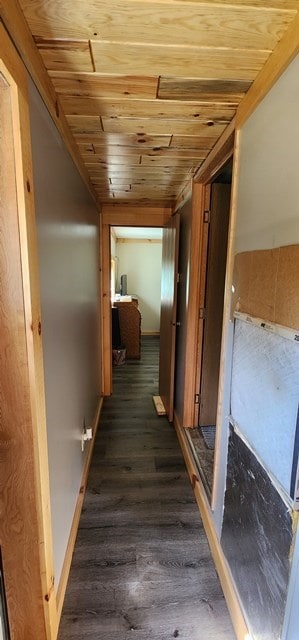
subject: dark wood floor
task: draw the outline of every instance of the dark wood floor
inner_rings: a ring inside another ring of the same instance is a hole
[[[94,451],[87,492],[84,503],[60,627],[59,640],[167,640],[173,638],[184,640],[231,640],[235,638],[199,514],[188,479],[174,429],[165,418],[157,417],[153,405],[152,396],[157,393],[158,353],[158,338],[149,337],[142,340],[142,361],[131,361],[114,369],[114,392],[112,397],[105,400]]]

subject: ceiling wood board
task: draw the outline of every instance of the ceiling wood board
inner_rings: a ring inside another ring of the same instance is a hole
[[[119,134],[102,132],[98,132],[94,135],[86,134],[87,133],[80,134],[76,134],[75,137],[78,145],[84,144],[94,145],[95,150],[99,147],[117,146],[119,147],[123,146],[135,148],[143,147],[141,149],[157,147],[168,148],[171,142],[171,135],[163,135],[153,136],[142,133],[138,134]]]
[[[140,164],[143,166],[147,166],[151,167],[153,166],[168,167],[188,167],[192,166],[195,167],[199,162],[201,158],[193,158],[192,160],[189,158],[183,158],[173,157],[175,158],[156,157],[142,156]]]
[[[154,135],[164,133],[172,135],[181,135],[198,136],[206,129],[213,128],[215,136],[219,137],[226,127],[226,123],[213,125],[212,120],[210,126],[209,121],[202,123],[194,119],[193,121],[181,120],[173,120],[154,118],[123,118],[121,117],[112,119],[104,116],[101,118],[103,131],[113,133],[123,133],[128,132],[133,133],[142,132]],[[70,116],[72,120],[78,116]]]
[[[173,168],[167,167],[145,166],[139,165],[131,168],[117,165],[113,166],[111,165],[109,169],[109,176],[116,175],[128,175],[132,176],[132,172],[136,176],[148,177],[157,174],[157,176],[168,175],[174,176],[179,175],[184,175],[188,174],[188,170],[183,167],[177,167]],[[91,178],[100,176],[101,177],[108,175],[108,173],[104,168],[98,167],[96,170],[94,166],[86,167],[90,169],[90,176]]]
[[[96,154],[87,156],[83,153],[82,158],[88,168],[92,168],[97,166],[110,165],[112,166],[117,165],[135,166],[141,164],[141,155],[132,155],[134,154],[126,155],[111,155],[110,150],[107,150],[107,154],[101,157]]]
[[[158,98],[164,100],[181,100],[215,102],[229,103],[236,106],[238,105],[252,84],[250,81],[234,80],[203,79],[175,78],[160,77],[157,95]]]
[[[205,158],[209,150],[204,150],[200,152],[192,149],[180,149],[169,147],[158,147],[147,148],[139,145],[134,147],[110,145],[108,149],[94,145],[82,145],[78,144],[82,157],[85,162],[93,162],[99,160],[107,160],[108,157],[114,164],[115,162],[114,158],[125,159],[129,156],[135,156],[147,158],[186,158],[194,159],[200,157]]]
[[[78,68],[83,72],[93,72],[94,68],[90,48],[88,41],[84,42],[73,42],[69,41],[63,42],[59,42],[51,41],[51,44],[45,43],[43,45],[39,45],[39,50],[46,68],[51,69],[71,71]]]
[[[207,127],[202,129],[199,135],[178,135],[174,134],[171,139],[170,148],[174,148],[179,151],[181,148],[196,149],[200,149],[210,150],[214,145],[221,135],[225,127],[221,127],[221,133],[220,131],[220,127],[216,126],[211,127]]]
[[[170,46],[107,42],[96,42],[92,41],[91,46],[96,72],[124,74],[125,73],[141,75],[169,75],[169,68],[174,76],[181,77],[186,77],[186,71],[190,77],[216,78],[229,80],[241,78],[252,82],[269,56],[270,50],[257,50],[222,48],[179,47],[175,45]]]
[[[227,105],[218,104],[216,101],[213,103],[181,101],[147,100],[131,100],[121,99],[114,101],[108,98],[99,97],[97,98],[65,96],[61,96],[60,101],[67,116],[104,116],[108,117],[147,118],[194,119],[201,122],[209,120],[215,122],[228,123],[235,115],[236,109]]]
[[[79,73],[52,71],[50,74],[53,84],[58,94],[68,96],[81,96],[97,98],[100,96],[102,98],[107,97],[111,99],[123,98],[128,100],[133,99],[155,99],[157,95],[158,85],[158,77],[116,76],[109,76],[93,73]]]
[[[45,38],[52,38],[54,32],[56,38],[77,40],[107,40],[117,42],[127,41],[132,42],[137,41],[149,44],[172,45],[174,41],[178,46],[213,47],[216,41],[218,47],[262,49],[273,49],[294,16],[294,11],[286,9],[286,5],[281,9],[268,7],[262,4],[258,7],[236,3],[214,5],[210,2],[161,2],[134,0],[91,0],[83,4],[88,10],[82,11],[82,0],[46,0],[21,0],[21,4],[33,34]]]

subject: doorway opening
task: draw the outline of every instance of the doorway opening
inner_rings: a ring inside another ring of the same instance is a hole
[[[162,228],[126,227],[116,227],[110,227],[110,244],[111,266],[110,280],[112,323],[112,358],[114,366],[122,364],[127,360],[139,360],[141,356],[141,336],[160,336],[161,284],[162,262]]]
[[[162,249],[161,284],[161,293],[159,297],[161,302],[160,327],[159,394],[163,402],[169,421],[173,421],[174,383],[175,345],[176,337],[176,314],[178,271],[178,252],[180,217],[178,213],[172,215],[169,209],[166,216],[164,212],[159,216],[159,224],[157,214],[148,217],[152,224],[144,224],[143,231],[147,240],[147,228],[163,228]],[[111,227],[117,227],[118,222],[114,222],[115,214],[103,215],[102,224],[101,263],[102,302],[102,314],[103,356],[102,365],[103,395],[112,395],[112,352],[111,291],[111,270],[115,278],[116,262],[111,263]],[[155,260],[150,260],[146,263],[144,250],[141,255],[140,264],[136,263],[131,272],[136,279],[136,274],[147,273],[150,282],[153,273]],[[136,286],[135,285],[129,300],[118,300],[121,306],[125,303],[137,306],[139,302]],[[132,229],[137,227],[128,215],[121,215],[123,227]],[[119,276],[125,276],[127,295],[130,295],[130,279],[125,267],[121,273],[118,266]],[[130,259],[136,258],[138,238],[133,238],[135,242],[129,251]],[[112,287],[113,295],[120,294],[116,289],[115,282]],[[120,244],[125,245],[126,238],[123,238]],[[142,323],[140,319],[140,338],[142,330]],[[144,290],[141,288],[141,299],[144,295]],[[133,217],[138,218],[135,213]]]
[[[218,175],[210,184],[210,206],[206,213],[206,227],[205,244],[201,266],[202,297],[203,305],[199,311],[202,328],[198,350],[196,394],[195,428],[185,430],[204,486],[209,499],[211,499],[213,480],[219,381],[223,310],[230,210],[230,205],[232,174],[232,157],[221,169]]]

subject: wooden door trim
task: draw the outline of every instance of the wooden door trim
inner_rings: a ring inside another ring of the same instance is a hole
[[[100,216],[100,244],[101,296],[101,315],[102,337],[101,345],[102,355],[101,361],[102,371],[102,392],[104,396],[109,396],[112,392],[112,342],[111,319],[110,282],[110,227],[115,226],[156,227],[163,227],[167,221],[171,216],[172,212],[170,208],[162,207],[148,207],[121,205],[107,205],[103,204]]]
[[[165,231],[170,233],[170,239],[163,232],[162,255],[161,309],[160,338],[159,369],[159,394],[164,405],[169,422],[173,422],[174,408],[175,368],[176,334],[178,286],[178,271],[179,249],[180,223],[180,212],[175,212],[165,227]],[[163,269],[166,261],[166,274],[171,274],[171,286],[166,287],[166,293],[164,289]]]
[[[101,315],[102,337],[101,343],[102,345],[102,392],[104,396],[109,396],[112,392],[112,340],[111,317],[110,282],[111,278],[110,269],[111,254],[110,241],[110,225],[103,222],[101,215],[100,233],[101,241],[101,250],[100,254],[101,264]]]
[[[203,216],[201,221],[202,227],[202,234],[199,276],[199,292],[198,309],[204,309],[205,305],[206,279],[207,277],[208,250],[209,234],[209,224],[204,222]],[[196,356],[195,392],[199,394],[200,390],[202,371],[202,366],[204,330],[204,324],[205,320],[204,315],[198,314],[198,323],[196,341],[196,348],[195,352]],[[205,185],[204,196],[204,210],[208,211],[210,207],[211,189],[211,185]],[[193,418],[193,425],[198,425],[199,416],[200,402],[193,403],[194,409]]]
[[[222,135],[217,142],[210,153],[197,172],[194,177],[194,182],[197,183],[207,184],[212,182],[221,171],[225,163],[230,159],[233,154],[236,120],[234,117],[226,128]]]
[[[197,364],[200,358],[199,349],[200,337],[202,333],[201,323],[199,317],[200,302],[202,298],[204,287],[205,276],[200,267],[205,261],[207,240],[206,235],[206,226],[204,222],[204,214],[207,198],[209,198],[209,186],[199,183],[194,183],[192,193],[192,209],[191,232],[189,279],[188,302],[187,308],[186,329],[185,370],[183,416],[183,427],[194,427],[195,413],[196,409],[195,400],[195,395],[197,391]]]
[[[197,425],[198,407],[195,403],[195,394],[198,393],[200,380],[200,368],[199,364],[201,360],[203,331],[203,321],[199,317],[199,311],[204,294],[207,254],[207,240],[204,219],[204,211],[208,204],[210,195],[210,184],[221,171],[225,163],[232,157],[234,152],[235,119],[228,126],[194,178],[192,193],[192,211],[189,280],[188,305],[187,310],[187,330],[185,360],[185,371],[189,373],[185,375],[183,418],[183,427],[191,428]]]
[[[26,517],[30,519],[30,528],[36,547],[30,557],[26,557],[28,542],[19,537],[19,544],[24,544],[24,559],[28,562],[27,575],[36,577],[30,583],[30,596],[38,605],[38,619],[33,619],[28,607],[23,611],[13,608],[9,613],[23,619],[23,628],[31,628],[34,636],[34,629],[44,628],[44,634],[40,639],[55,640],[57,633],[57,612],[54,579],[52,532],[50,508],[49,467],[48,462],[42,340],[42,326],[40,305],[37,246],[34,201],[29,112],[27,84],[28,80],[26,70],[1,22],[0,24],[0,71],[10,88],[13,142],[15,161],[16,206],[19,231],[19,252],[21,268],[21,277],[16,272],[11,275],[11,285],[21,288],[23,292],[23,321],[22,329],[26,347],[26,357],[23,367],[29,403],[27,408],[28,428],[28,439],[26,443],[29,454],[28,462],[33,486],[26,489]],[[19,589],[25,590],[26,585],[23,574],[24,566],[15,566],[15,570],[19,575]],[[18,593],[12,594],[8,585],[11,598],[15,597],[18,603]],[[9,246],[5,246],[5,252],[9,251]],[[3,560],[5,570],[5,548]],[[16,251],[16,243],[11,250]],[[10,494],[13,488],[13,480]]]

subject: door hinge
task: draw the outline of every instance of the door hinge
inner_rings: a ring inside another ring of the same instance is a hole
[[[194,399],[194,403],[196,404],[200,404],[200,400],[201,398],[200,394],[196,393],[198,394],[195,394]]]
[[[211,211],[209,210],[205,210],[203,215],[203,219],[204,223],[208,223],[208,224],[210,223],[211,215]]]
[[[206,315],[206,311],[205,307],[201,307],[199,310],[199,319],[205,319]]]
[[[179,273],[177,273],[176,280],[177,284],[181,282],[181,274]]]

